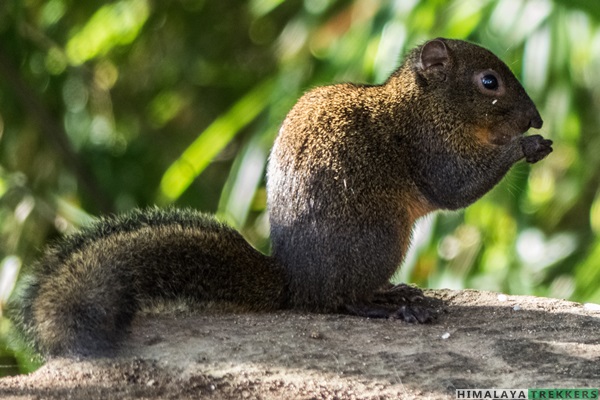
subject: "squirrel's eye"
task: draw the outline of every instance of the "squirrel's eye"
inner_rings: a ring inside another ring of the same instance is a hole
[[[487,74],[481,78],[481,82],[484,87],[489,90],[497,90],[499,86],[498,80],[495,75]]]
[[[501,75],[495,71],[490,69],[485,70],[476,72],[473,76],[473,81],[478,90],[483,94],[487,96],[491,96],[495,98],[504,95],[507,89],[505,85]]]

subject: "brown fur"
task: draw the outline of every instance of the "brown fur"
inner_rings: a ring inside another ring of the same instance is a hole
[[[345,304],[363,303],[390,278],[401,263],[409,243],[413,224],[417,218],[436,209],[455,209],[467,206],[492,188],[513,164],[525,156],[525,150],[542,158],[551,151],[550,143],[539,136],[523,137],[522,133],[532,126],[541,127],[541,119],[534,105],[505,64],[487,50],[465,42],[440,39],[412,51],[405,62],[383,85],[369,86],[342,84],[316,88],[303,96],[286,117],[272,151],[268,172],[268,197],[274,257],[285,267],[290,287],[288,301],[290,306],[331,311]],[[482,93],[474,78],[478,71],[494,70],[503,85],[496,94]]]
[[[467,206],[492,188],[515,162],[525,158],[530,162],[539,161],[551,151],[551,142],[538,135],[523,137],[523,133],[531,127],[541,128],[542,121],[535,106],[506,65],[486,49],[462,41],[437,39],[410,52],[402,66],[382,85],[340,84],[312,89],[300,99],[284,120],[270,156],[267,185],[273,256],[268,258],[250,247],[238,233],[204,215],[184,210],[145,210],[105,220],[49,248],[36,268],[15,319],[41,352],[49,354],[97,354],[113,347],[140,306],[157,300],[183,298],[196,302],[225,300],[250,310],[268,310],[285,307],[327,312],[346,311],[360,315],[401,318],[408,321],[427,321],[430,315],[406,304],[404,299],[415,294],[414,290],[386,287],[389,280],[402,261],[410,243],[412,227],[418,218],[437,209],[455,209]],[[497,87],[490,86],[490,74],[499,82]]]

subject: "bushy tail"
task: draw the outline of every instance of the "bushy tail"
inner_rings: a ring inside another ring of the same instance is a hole
[[[151,300],[184,298],[199,301],[225,301],[239,304],[250,310],[266,310],[281,307],[284,287],[282,269],[270,258],[253,249],[238,232],[218,222],[214,218],[192,210],[150,209],[134,211],[117,217],[105,218],[75,234],[67,237],[48,247],[40,260],[32,268],[31,275],[24,280],[11,306],[13,321],[38,352],[48,356],[83,356],[107,354],[115,349],[139,307]]]

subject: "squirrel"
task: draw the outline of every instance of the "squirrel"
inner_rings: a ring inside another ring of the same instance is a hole
[[[217,221],[214,217],[189,209],[153,208],[102,218],[92,225],[49,246],[34,266],[18,295],[13,321],[41,354],[48,356],[88,356],[114,352],[137,310],[156,299],[187,299],[195,303],[208,302],[232,303],[249,312],[294,309],[326,313],[347,313],[365,317],[397,318],[409,322],[428,322],[432,312],[412,303],[423,292],[407,285],[392,286],[388,281],[401,264],[409,246],[415,220],[436,210],[455,210],[468,206],[495,186],[514,164],[523,159],[530,163],[538,162],[552,152],[552,142],[539,135],[523,135],[531,128],[541,129],[543,122],[537,109],[509,68],[490,51],[466,41],[438,38],[420,45],[407,54],[403,63],[384,83],[376,85],[338,84],[314,88],[303,95],[284,119],[270,155],[267,170],[267,203],[271,229],[272,255],[267,256],[254,249],[237,231]]]

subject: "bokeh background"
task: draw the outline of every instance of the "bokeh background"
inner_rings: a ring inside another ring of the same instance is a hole
[[[46,242],[76,229],[96,216],[154,204],[188,206],[216,214],[236,227],[260,250],[269,251],[264,172],[269,149],[286,113],[302,93],[314,86],[338,82],[381,83],[397,67],[407,49],[438,36],[467,39],[488,47],[510,66],[538,106],[545,121],[541,134],[555,141],[553,154],[533,167],[520,162],[494,190],[464,211],[431,215],[415,228],[414,246],[396,279],[427,287],[474,288],[571,299],[586,302],[600,301],[600,2],[588,0],[457,0],[453,1],[303,0],[122,0],[118,1],[32,0],[2,0],[0,6],[0,306],[5,303],[18,276],[23,274]],[[24,372],[34,368],[30,355],[6,345],[5,334],[11,324],[3,316],[0,322],[0,374]]]

